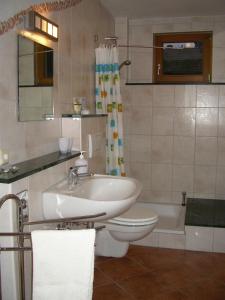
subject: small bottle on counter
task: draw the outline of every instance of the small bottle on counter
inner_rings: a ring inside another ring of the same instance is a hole
[[[78,174],[81,174],[88,173],[88,162],[84,157],[83,153],[87,151],[81,151],[80,158],[75,161],[75,167],[79,167],[77,171]]]

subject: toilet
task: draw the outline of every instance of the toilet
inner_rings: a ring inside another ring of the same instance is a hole
[[[142,207],[140,203],[135,203],[131,208],[124,213],[112,219],[108,220],[103,223],[97,223],[97,225],[105,225],[105,228],[97,232],[96,239],[96,245],[95,254],[99,256],[116,257],[121,257],[125,256],[128,250],[130,242],[136,241],[141,239],[148,235],[154,228],[158,221],[158,215],[151,209],[146,209],[146,207]]]

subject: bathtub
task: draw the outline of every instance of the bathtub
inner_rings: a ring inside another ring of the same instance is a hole
[[[186,207],[176,204],[152,203],[144,203],[140,202],[137,204],[143,207],[150,208],[158,214],[159,220],[154,229],[148,236],[143,239],[133,243],[133,244],[147,246],[162,247],[166,248],[185,249],[185,219]]]
[[[185,217],[186,207],[184,206],[173,204],[167,204],[147,203],[143,203],[142,205],[149,207],[156,212],[159,216],[159,221],[156,226],[154,230],[154,232],[172,233],[177,234],[184,234],[185,230],[184,225],[185,221]]]

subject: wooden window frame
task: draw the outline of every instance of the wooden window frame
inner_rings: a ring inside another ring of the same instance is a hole
[[[212,68],[212,32],[189,32],[185,33],[166,33],[154,34],[154,46],[155,46],[153,54],[153,77],[155,83],[207,83],[211,82]],[[163,49],[158,47],[163,47],[163,43],[182,42],[190,42],[199,41],[203,42],[203,71],[201,75],[165,75],[160,71],[158,75],[158,65],[161,64],[161,71],[163,68]]]

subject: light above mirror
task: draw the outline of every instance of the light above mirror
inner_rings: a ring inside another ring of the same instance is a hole
[[[25,28],[25,30],[33,32],[39,34],[43,35],[54,41],[57,41],[58,39],[58,25],[51,21],[50,20],[34,11],[30,11],[25,18],[25,24],[24,22]]]

